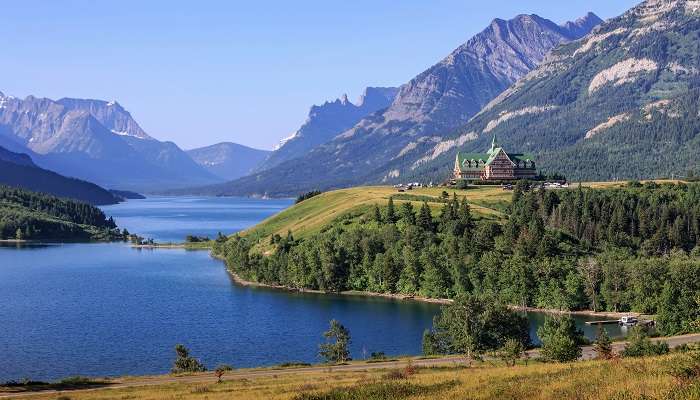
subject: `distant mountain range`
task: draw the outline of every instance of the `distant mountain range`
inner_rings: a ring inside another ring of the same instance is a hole
[[[209,146],[188,150],[187,154],[197,163],[212,174],[223,180],[232,180],[250,174],[257,167],[266,160],[271,153],[270,151],[255,149],[234,143],[224,142]]]
[[[329,141],[346,130],[351,128],[361,120],[374,112],[390,107],[398,92],[398,88],[367,87],[357,104],[350,102],[346,95],[332,102],[327,102],[319,106],[315,105],[311,107],[305,122],[293,135],[282,140],[280,144],[256,170],[261,171],[271,168],[283,162],[303,156],[314,148]]]
[[[700,2],[687,0],[648,0],[619,16],[603,23],[584,39],[557,48],[541,65],[494,100],[467,124],[431,148],[417,150],[395,164],[386,166],[404,179],[415,177],[440,177],[451,167],[456,149],[468,151],[484,149],[494,133],[505,148],[536,153],[541,169],[559,172],[574,180],[599,180],[670,177],[700,172],[698,157],[700,153]]]
[[[125,109],[117,103],[98,100],[68,99],[52,100],[30,96],[24,99],[20,99],[0,93],[0,144],[11,151],[30,154],[37,164],[62,174],[92,181],[108,187],[138,190],[154,190],[160,188],[189,186],[216,182],[221,180],[197,164],[183,151],[172,142],[160,142],[147,135]]]
[[[561,25],[535,15],[521,15],[509,21],[496,19],[483,31],[459,47],[444,59],[402,86],[389,106],[363,118],[353,126],[331,140],[314,148],[302,156],[282,162],[276,166],[232,182],[199,188],[188,192],[228,195],[294,195],[307,190],[334,188],[372,182],[385,182],[399,178],[401,171],[386,167],[412,154],[434,147],[463,126],[486,105],[510,86],[539,65],[553,48],[580,38],[602,21],[595,14],[590,13],[581,19]],[[470,136],[459,136],[453,147],[474,139]]]
[[[12,152],[0,146],[0,185],[23,188],[29,190],[53,195],[58,197],[76,199],[94,205],[102,205],[115,204],[122,200],[121,196],[115,194],[92,183],[76,179],[65,177],[54,172],[43,169],[37,166],[28,155]]]

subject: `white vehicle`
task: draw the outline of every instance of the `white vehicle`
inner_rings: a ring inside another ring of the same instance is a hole
[[[635,316],[624,316],[620,318],[619,323],[620,325],[627,326],[632,326],[637,324],[639,319]]]

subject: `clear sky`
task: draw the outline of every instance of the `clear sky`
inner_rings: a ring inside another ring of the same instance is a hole
[[[52,98],[73,97],[115,100],[127,108],[149,134],[161,140],[172,140],[187,149],[223,141],[231,141],[260,148],[271,148],[280,138],[290,135],[303,121],[310,106],[347,94],[354,100],[366,86],[390,86],[404,83],[448,54],[455,48],[488,25],[494,17],[507,19],[522,13],[534,13],[561,23],[593,11],[603,19],[616,16],[639,2],[635,0],[347,0],[161,1],[24,0],[3,2],[0,17],[1,54],[0,59],[0,92],[21,97],[29,95]]]

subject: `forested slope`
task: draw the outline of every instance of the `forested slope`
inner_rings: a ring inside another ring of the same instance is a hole
[[[40,240],[123,240],[123,235],[111,218],[106,218],[105,214],[98,208],[88,204],[72,200],[5,186],[0,186],[0,239]]]
[[[521,183],[513,193],[506,219],[475,219],[467,197],[456,196],[442,204],[438,213],[425,203],[419,207],[390,199],[386,206],[371,205],[359,211],[342,214],[322,227],[318,233],[298,238],[291,231],[284,235],[236,235],[215,246],[215,254],[225,258],[231,270],[248,280],[277,285],[334,292],[349,290],[416,295],[435,298],[450,298],[462,293],[494,295],[511,304],[568,310],[590,309],[658,314],[659,328],[666,333],[697,331],[700,310],[700,184],[632,184],[624,188],[600,189],[584,188],[556,191],[529,188]],[[271,248],[260,251],[260,242],[270,243]]]

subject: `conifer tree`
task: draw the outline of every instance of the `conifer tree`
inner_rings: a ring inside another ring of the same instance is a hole
[[[396,220],[396,216],[395,209],[393,199],[391,196],[388,201],[388,205],[387,205],[385,221],[387,223],[395,223],[397,219]]]
[[[593,347],[598,359],[604,359],[606,360],[612,358],[613,355],[612,342],[604,327],[600,326],[598,332],[595,342]]]

